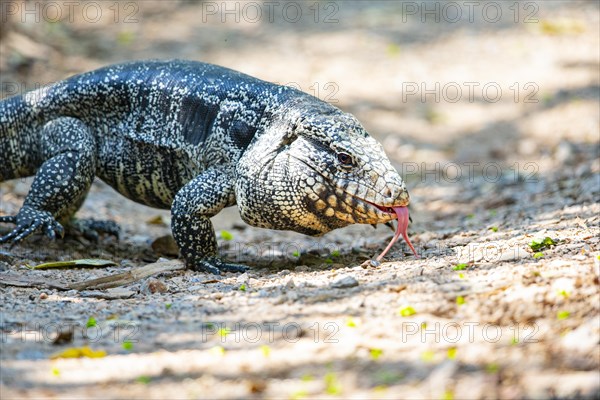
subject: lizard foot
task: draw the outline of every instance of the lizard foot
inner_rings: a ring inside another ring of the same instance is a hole
[[[97,242],[100,234],[107,234],[113,236],[117,239],[119,239],[121,231],[119,225],[113,221],[108,221],[88,219],[77,219],[68,226],[68,234],[74,236],[81,235],[85,238],[92,241]]]
[[[243,265],[239,264],[227,263],[216,257],[210,257],[197,261],[195,264],[190,266],[192,270],[210,273],[217,275],[219,275],[223,272],[246,272],[249,268]]]
[[[29,206],[23,206],[19,211],[16,216],[0,216],[0,223],[11,223],[17,225],[12,231],[5,235],[0,237],[0,244],[10,242],[15,244],[38,231],[42,231],[51,239],[55,239],[57,234],[62,237],[64,234],[64,229],[60,223],[56,221],[52,214],[46,211],[36,209]]]

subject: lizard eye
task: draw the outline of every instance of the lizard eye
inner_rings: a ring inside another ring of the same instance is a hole
[[[351,166],[353,163],[352,157],[349,154],[345,153],[338,153],[337,156],[338,160],[342,165],[347,166]]]

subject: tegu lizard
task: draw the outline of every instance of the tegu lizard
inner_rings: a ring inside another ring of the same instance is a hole
[[[0,222],[16,224],[15,229],[0,238],[0,243],[17,242],[38,231],[53,238],[64,233],[63,224],[68,223],[84,200],[94,177],[98,177],[128,198],[151,207],[170,209],[172,234],[187,265],[195,269],[214,273],[244,270],[243,266],[227,263],[217,256],[217,242],[210,218],[226,207],[237,205],[242,219],[250,225],[277,230],[289,230],[316,236],[352,224],[379,224],[399,218],[397,234],[381,257],[401,234],[406,238],[409,195],[402,178],[391,164],[381,145],[367,133],[355,117],[315,97],[290,87],[272,84],[226,68],[201,62],[174,60],[170,61],[140,61],[114,65],[78,75],[40,89],[0,101],[0,181],[35,175],[33,182],[20,211],[14,216],[0,216]],[[85,228],[104,230],[108,227],[96,221]]]

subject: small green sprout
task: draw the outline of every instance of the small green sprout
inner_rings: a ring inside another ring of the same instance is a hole
[[[463,296],[457,296],[456,300],[456,304],[458,305],[462,305],[466,303],[466,302]]]
[[[356,322],[350,317],[348,317],[346,321],[346,326],[353,328],[356,328],[358,326]]]
[[[496,363],[491,363],[487,365],[486,365],[485,369],[487,373],[493,374],[494,373],[498,372],[499,368],[498,364]]]
[[[143,375],[136,378],[136,382],[143,384],[148,384],[151,382],[151,378],[149,376]]]
[[[95,327],[97,326],[97,322],[95,318],[93,317],[89,317],[86,323],[86,327],[88,328]]]
[[[299,400],[308,397],[309,393],[305,390],[300,390],[291,394],[290,399],[293,400]]]
[[[227,336],[227,335],[231,333],[231,330],[229,328],[225,327],[224,328],[220,328],[217,333],[218,333],[219,336],[223,338]]]
[[[494,232],[498,232],[498,228],[499,229],[497,226],[492,226],[488,229]]]
[[[263,345],[261,346],[260,347],[261,351],[264,357],[269,357],[271,353],[271,350],[269,346],[267,345]]]
[[[238,289],[238,290],[242,291],[246,291],[247,289],[246,284],[241,284]]]
[[[457,352],[457,348],[455,347],[449,347],[447,351],[447,358],[451,360],[453,360],[456,358]]]
[[[51,369],[52,375],[56,376],[60,376],[60,370],[56,367],[54,367]]]
[[[539,259],[544,257],[544,254],[541,252],[537,252],[533,254],[533,258],[535,259]]]
[[[300,257],[300,253],[299,251],[295,251],[291,254],[295,257]]]
[[[333,264],[333,260],[331,258],[327,258],[325,261],[326,264]]]
[[[511,345],[515,345],[519,344],[519,339],[517,337],[513,337],[511,340]]]
[[[558,295],[559,295],[566,299],[570,297],[570,293],[567,291],[563,289],[563,290],[558,291]]]
[[[325,375],[324,379],[326,388],[325,387],[325,392],[328,394],[333,395],[337,395],[341,394],[342,390],[342,389],[338,381],[336,374],[333,372],[329,372]]]
[[[128,351],[132,351],[134,347],[134,345],[131,341],[127,340],[125,340],[122,344],[123,349]]]
[[[382,354],[383,354],[383,350],[378,348],[374,348],[370,349],[370,355],[371,359],[375,360],[379,359]]]
[[[331,256],[334,257],[338,257],[340,256],[340,252],[337,250],[335,250],[331,252]]]
[[[557,244],[557,241],[549,237],[544,237],[546,238],[537,238],[533,239],[531,243],[529,245],[531,249],[535,252],[537,252],[544,249]]]
[[[570,312],[565,310],[562,310],[557,312],[557,319],[560,320],[564,320],[570,317]]]
[[[416,313],[415,309],[411,306],[407,306],[399,310],[399,314],[403,317],[407,317],[416,314]]]
[[[220,233],[222,239],[228,241],[232,240],[233,238],[233,234],[225,230],[222,230]]]
[[[465,274],[463,273],[459,273],[458,276],[460,279],[465,279]]]
[[[469,219],[473,219],[475,216],[476,215],[472,213],[465,216],[467,217],[465,218]]]
[[[171,309],[172,305],[172,303],[166,303],[165,305],[165,309],[167,309],[167,310]]]
[[[426,362],[432,362],[434,359],[435,355],[434,351],[430,350],[427,350],[421,353],[421,359]]]
[[[453,267],[454,272],[455,271],[461,271],[467,269],[469,266],[469,264],[465,263],[460,263]]]

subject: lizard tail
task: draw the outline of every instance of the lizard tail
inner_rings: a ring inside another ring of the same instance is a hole
[[[34,175],[39,163],[39,134],[41,123],[38,113],[28,102],[26,96],[36,93],[35,91],[28,94],[14,96],[0,101],[0,182],[11,179]]]

